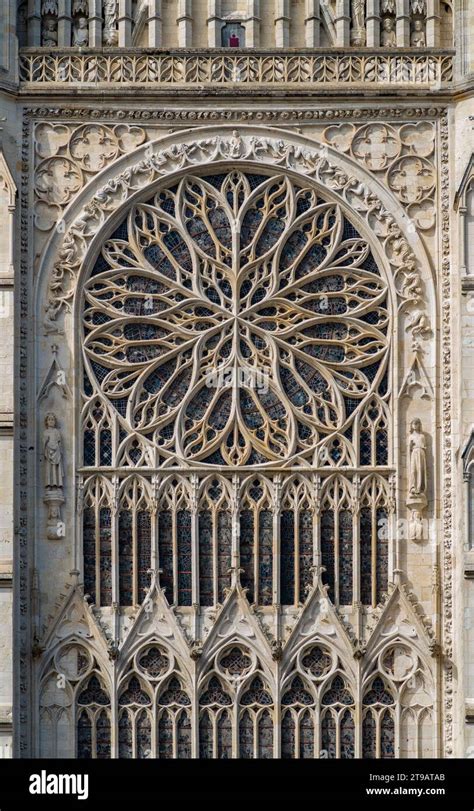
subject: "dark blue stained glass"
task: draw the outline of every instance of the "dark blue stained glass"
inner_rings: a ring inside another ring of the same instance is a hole
[[[336,721],[331,710],[327,710],[323,716],[321,724],[321,749],[325,752],[324,757],[327,759],[335,759],[337,755],[336,726]]]
[[[96,540],[95,517],[95,512],[93,508],[85,508],[83,512],[83,549],[84,571],[84,590],[85,594],[89,594],[93,602],[96,603]]]
[[[363,507],[360,511],[359,521],[360,535],[359,541],[360,547],[360,582],[361,602],[365,605],[372,605],[372,513],[370,507]]]
[[[323,575],[323,583],[329,585],[328,595],[333,602],[334,600],[335,572],[335,537],[334,514],[332,510],[324,509],[321,514],[320,534],[321,538],[321,552],[322,564],[325,568]]]
[[[218,571],[217,575],[218,579],[218,593],[217,597],[219,602],[223,603],[225,596],[225,589],[230,588],[231,580],[231,576],[230,572],[231,566],[232,534],[232,520],[230,511],[219,511],[217,517],[217,537]]]
[[[240,577],[242,587],[247,589],[247,598],[250,604],[254,602],[254,589],[255,585],[254,578],[254,515],[252,510],[242,510],[240,514],[240,568],[244,570],[241,572]]]
[[[110,466],[112,463],[112,432],[108,429],[104,429],[100,431],[99,440],[99,464],[102,466]]]
[[[282,605],[293,605],[295,600],[295,549],[294,526],[294,512],[291,510],[282,510],[280,517],[280,542],[281,556],[280,573],[281,593],[280,597]]]
[[[271,510],[262,510],[259,515],[259,599],[258,601],[260,605],[272,605],[273,585],[273,516]]]
[[[300,759],[314,759],[314,727],[313,714],[309,709],[304,712],[299,714],[299,720],[300,735],[299,746],[299,751]]]
[[[368,759],[375,759],[377,755],[376,738],[376,722],[374,714],[369,711],[364,717],[362,725],[362,744],[363,758]]]
[[[273,759],[273,720],[269,711],[265,710],[260,716],[258,722],[258,755],[260,759]]]
[[[309,706],[314,704],[314,698],[306,687],[301,677],[297,674],[293,679],[289,687],[283,696],[281,701],[283,706]]]
[[[313,580],[312,565],[313,567],[313,513],[309,510],[301,510],[299,517],[299,601],[303,603],[306,599],[312,586]]]
[[[95,430],[86,429],[84,432],[83,441],[83,458],[84,466],[94,466],[96,463],[95,452],[96,454],[95,439]]]
[[[382,705],[386,706],[393,705],[394,701],[393,697],[387,688],[384,682],[380,676],[376,676],[374,679],[370,688],[366,693],[364,697],[364,705],[368,706],[375,705]]]
[[[271,695],[266,688],[260,676],[255,676],[252,680],[248,688],[241,697],[240,702],[242,706],[249,706],[253,705],[264,706],[272,706],[273,700]]]
[[[136,737],[137,759],[144,759],[150,757],[151,753],[151,720],[147,710],[143,710],[137,714],[136,721]]]
[[[339,514],[339,603],[342,605],[348,605],[352,604],[353,590],[353,524],[351,511],[345,510],[341,510]]]
[[[372,447],[371,434],[370,430],[366,429],[361,429],[359,436],[359,442],[360,464],[364,466],[371,465],[372,461]]]
[[[295,734],[295,722],[291,711],[288,710],[283,714],[281,728],[281,755],[282,759],[293,759],[295,756],[296,739]]]
[[[189,706],[191,702],[187,694],[183,689],[178,679],[174,675],[169,681],[165,690],[161,694],[158,701],[159,705],[164,706],[176,705],[177,706]]]
[[[109,508],[101,508],[99,512],[100,530],[99,549],[100,547],[100,606],[110,606],[112,601],[112,550],[111,527],[111,512]]]
[[[388,560],[389,556],[388,543],[388,532],[379,529],[388,526],[388,517],[387,510],[383,508],[377,508],[376,513],[377,541],[376,572],[376,602],[379,603],[382,599],[383,595],[387,592],[388,586]]]
[[[139,511],[137,514],[137,525],[136,529],[137,537],[137,556],[138,570],[137,574],[138,586],[138,602],[142,603],[145,598],[151,583],[151,575],[150,571],[151,563],[151,548],[152,544],[151,533],[151,514],[145,511]]]
[[[165,595],[169,603],[172,604],[174,600],[173,575],[173,526],[172,513],[169,511],[162,511],[159,515],[158,527],[159,529],[159,568],[161,569],[160,578],[160,586],[165,589]]]
[[[226,710],[224,710],[219,717],[217,724],[217,757],[220,759],[232,759],[232,724],[230,712]]]
[[[376,465],[388,465],[388,437],[386,429],[380,428],[376,432],[375,442],[376,446]]]
[[[127,711],[122,711],[119,718],[118,738],[119,752],[119,758],[129,759],[133,759],[132,724],[131,717]]]
[[[200,698],[200,706],[230,706],[232,702],[231,698],[222,686],[219,680],[214,675],[210,680],[205,691],[202,694]]]
[[[305,654],[302,659],[302,667],[314,678],[321,678],[329,672],[331,665],[331,656],[319,646],[312,646]]]
[[[108,759],[111,755],[111,740],[110,719],[107,712],[104,710],[99,713],[96,719],[96,759]]]
[[[179,715],[177,722],[177,755],[178,759],[187,759],[191,758],[192,751],[191,748],[192,732],[190,714],[187,710],[182,710]]]
[[[335,705],[349,706],[354,703],[353,697],[347,687],[343,678],[337,674],[332,680],[330,685],[324,694],[322,701],[322,706]]]
[[[119,515],[118,532],[119,536],[118,540],[119,562],[119,604],[125,606],[131,606],[133,603],[133,521],[131,512],[122,510]]]
[[[192,604],[192,577],[191,573],[192,563],[191,515],[189,511],[180,509],[177,513],[177,552],[178,574],[178,605],[189,606]]]
[[[212,720],[208,711],[204,711],[201,716],[199,724],[199,755],[200,759],[211,759],[214,757],[213,730]]]
[[[160,759],[173,759],[173,716],[168,710],[164,710],[159,718],[158,727],[158,753]]]
[[[77,726],[77,755],[78,759],[92,759],[93,755],[92,750],[92,725],[90,717],[86,710],[83,710],[79,715]]]
[[[389,710],[386,710],[382,715],[380,725],[380,755],[381,759],[393,759],[395,756],[395,727],[394,720]]]
[[[121,694],[119,700],[119,706],[127,706],[131,705],[140,706],[146,706],[151,704],[151,700],[149,696],[142,686],[139,680],[136,676],[132,676],[130,679],[126,688]]]
[[[214,604],[213,583],[213,517],[210,510],[204,510],[199,513],[199,590],[200,604],[203,606],[210,606]]]
[[[239,726],[239,757],[242,759],[252,759],[254,756],[254,730],[253,717],[249,711],[245,711],[240,719]]]
[[[355,756],[355,731],[353,715],[348,709],[340,717],[340,753],[341,759],[353,759]]]
[[[100,682],[96,675],[92,675],[87,681],[84,687],[78,697],[77,701],[79,705],[87,705],[108,706],[110,702],[107,694],[102,687]]]

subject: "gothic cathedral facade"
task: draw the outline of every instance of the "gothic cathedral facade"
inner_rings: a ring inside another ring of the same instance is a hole
[[[0,756],[56,758],[387,758],[470,757],[474,750],[474,2],[458,0],[5,0],[0,11],[0,325],[0,459]]]

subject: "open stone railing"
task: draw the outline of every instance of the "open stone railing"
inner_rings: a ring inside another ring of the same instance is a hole
[[[327,85],[336,84],[405,85],[443,85],[453,80],[453,52],[448,50],[400,50],[396,52],[370,49],[350,51],[309,49],[295,51],[247,50],[189,50],[107,49],[57,49],[51,50],[24,48],[20,54],[20,82],[35,87],[44,83],[51,91],[51,83],[65,84],[106,85],[234,85]]]

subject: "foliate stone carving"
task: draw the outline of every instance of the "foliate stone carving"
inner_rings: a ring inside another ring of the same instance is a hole
[[[52,412],[48,412],[45,417],[45,429],[43,433],[43,447],[45,479],[44,502],[48,508],[48,520],[47,535],[48,539],[55,540],[64,537],[64,525],[61,519],[61,506],[64,502],[63,487],[63,460],[62,437],[58,425],[56,415]]]
[[[429,230],[435,225],[435,198],[436,176],[432,160],[435,144],[435,133],[433,125],[428,122],[409,123],[398,128],[386,123],[373,123],[357,128],[352,124],[333,125],[324,131],[324,139],[341,151],[347,153],[364,165],[372,172],[383,175],[384,182],[406,208],[408,216],[413,220],[416,227],[422,230]]]
[[[265,85],[288,84],[309,86],[339,82],[344,84],[383,85],[385,91],[388,84],[402,84],[406,86],[430,85],[434,82],[451,82],[453,77],[453,59],[452,55],[434,54],[412,55],[405,53],[373,54],[369,52],[361,54],[315,54],[275,55],[253,53],[248,55],[220,54],[205,56],[154,54],[68,54],[24,53],[19,56],[21,82],[36,84],[48,84],[52,82],[71,83],[77,86],[91,82],[103,85],[164,85],[209,85],[218,87],[225,85]]]
[[[409,528],[409,536],[411,540],[420,541],[424,539],[423,513],[427,505],[427,484],[426,437],[422,430],[421,422],[418,418],[411,421],[408,442],[408,458],[409,462],[407,507],[410,511]]]
[[[147,135],[142,128],[134,125],[120,124],[113,127],[96,124],[89,124],[74,128],[60,124],[41,123],[35,129],[36,154],[38,162],[36,170],[35,192],[38,199],[35,205],[35,225],[39,230],[48,231],[58,222],[64,207],[91,177],[120,155],[132,150],[144,142]]]
[[[378,199],[372,190],[328,160],[324,150],[310,148],[267,137],[247,136],[243,138],[234,132],[231,137],[214,135],[205,139],[174,144],[161,151],[156,147],[152,155],[143,159],[106,184],[85,207],[66,233],[50,278],[46,330],[53,332],[59,314],[64,308],[69,309],[74,290],[75,280],[91,239],[113,210],[125,202],[129,195],[158,179],[180,169],[206,163],[238,159],[253,160],[291,169],[307,176],[336,192],[367,220],[369,226],[379,239],[392,265],[402,305],[415,304],[420,306],[422,285],[418,274],[417,292],[403,287],[407,266],[413,274],[417,274],[415,257],[400,229]]]

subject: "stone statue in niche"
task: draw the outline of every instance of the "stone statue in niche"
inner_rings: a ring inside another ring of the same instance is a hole
[[[47,47],[56,47],[58,43],[57,23],[53,18],[48,18],[43,21],[42,36],[42,46]]]
[[[46,488],[55,488],[62,487],[63,483],[62,441],[61,434],[58,428],[56,415],[52,412],[47,412],[45,419],[45,429],[43,435],[43,444],[46,472]]]
[[[426,495],[427,484],[426,461],[426,439],[424,434],[421,429],[421,423],[420,419],[414,419],[410,424],[409,445],[410,462],[409,471],[409,494],[415,496]]]
[[[80,16],[75,22],[73,28],[73,45],[77,47],[87,46],[89,41],[88,22],[84,16]]]
[[[413,24],[410,43],[412,47],[425,47],[426,43],[426,38],[424,29],[424,25],[422,20],[414,20]]]
[[[382,22],[381,43],[382,47],[389,48],[396,47],[397,43],[395,27],[395,21],[390,17],[385,17]]]
[[[51,540],[57,540],[65,536],[65,527],[61,517],[61,507],[64,502],[63,487],[64,474],[63,469],[63,460],[62,439],[55,412],[48,412],[45,417],[45,429],[43,433],[43,448],[45,471],[45,487],[44,502],[48,508],[48,516],[47,537]]]
[[[106,45],[112,46],[117,45],[118,39],[118,33],[116,28],[117,20],[117,4],[116,0],[103,0],[104,25],[103,30],[103,40]]]
[[[365,45],[365,0],[353,0],[352,5],[352,38],[351,36],[352,45],[356,47],[360,47]]]
[[[423,516],[423,512],[427,505],[427,486],[426,437],[422,430],[421,420],[417,418],[411,421],[408,442],[408,487],[407,506],[410,511],[410,518],[408,524],[409,540],[420,541],[427,539],[427,533]]]

